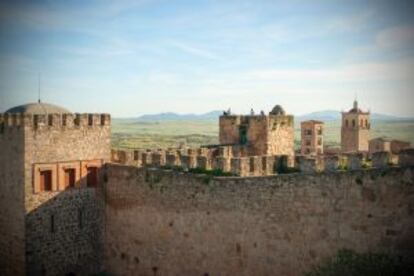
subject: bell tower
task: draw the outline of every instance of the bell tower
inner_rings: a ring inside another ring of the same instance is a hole
[[[353,108],[346,112],[342,112],[341,142],[341,148],[342,152],[363,152],[368,151],[368,147],[370,128],[370,112],[365,112],[361,110],[358,106],[358,101],[354,99]]]

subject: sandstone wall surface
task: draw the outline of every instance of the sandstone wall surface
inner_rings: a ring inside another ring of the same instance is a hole
[[[0,238],[0,275],[24,275],[25,267],[25,248],[24,239],[25,241],[24,218],[25,213],[24,206],[24,189],[23,185],[24,181],[24,131],[20,128],[2,128],[0,135]]]
[[[24,181],[25,189],[26,231],[26,255],[27,261],[26,272],[31,275],[64,275],[70,272],[83,275],[99,272],[102,266],[103,226],[104,215],[102,201],[102,195],[99,191],[100,187],[94,188],[86,187],[85,175],[77,179],[76,188],[64,191],[49,191],[34,193],[34,164],[55,164],[63,162],[72,162],[80,164],[80,161],[101,160],[98,162],[108,162],[110,158],[110,130],[109,119],[102,125],[99,114],[93,114],[89,125],[87,113],[78,117],[78,125],[70,125],[74,120],[68,120],[67,126],[62,126],[59,115],[54,117],[53,125],[50,126],[46,124],[35,127],[25,127],[25,177]],[[75,116],[71,113],[66,116]]]
[[[106,201],[105,270],[116,275],[300,275],[314,264],[344,248],[350,248],[361,252],[385,250],[409,258],[414,250],[414,197],[413,168],[326,173],[310,175],[296,174],[269,177],[229,178],[212,178],[188,174],[115,165],[107,165]]]

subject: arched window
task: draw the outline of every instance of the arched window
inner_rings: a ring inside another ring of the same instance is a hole
[[[363,120],[361,118],[360,123],[360,127],[363,127]]]
[[[355,127],[355,119],[353,119],[352,122],[352,127]]]
[[[368,127],[368,121],[369,120],[365,119],[365,127]]]

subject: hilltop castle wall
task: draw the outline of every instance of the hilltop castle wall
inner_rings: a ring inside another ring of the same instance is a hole
[[[247,116],[237,115],[224,115],[219,117],[219,138],[220,144],[225,145],[231,144],[234,145],[244,145],[248,147],[248,155],[286,155],[293,156],[294,152],[294,135],[293,116],[289,115],[270,115],[251,115]],[[240,136],[245,132],[245,138]]]
[[[32,273],[38,273],[44,271],[51,275],[64,274],[70,272],[88,274],[99,272],[102,266],[103,210],[101,187],[88,187],[86,182],[88,166],[94,166],[98,168],[110,159],[110,117],[106,114],[54,114],[47,116],[36,116],[33,120],[33,125],[26,123],[25,138],[26,148],[25,152],[26,186],[26,209],[27,215],[26,222],[27,272]],[[37,171],[43,168],[51,169],[54,176],[53,191],[47,192],[38,192],[35,187]],[[74,188],[65,189],[63,184],[65,168],[73,168],[76,172],[76,183]],[[54,258],[48,258],[52,253]]]
[[[0,249],[0,275],[24,275],[25,271],[25,220],[24,197],[24,188],[22,184],[24,181],[24,133],[21,128],[16,128],[10,129],[8,126],[11,122],[8,117],[6,118],[0,114],[0,148],[1,152],[0,157]]]
[[[13,225],[11,229],[0,227],[11,233],[5,233],[2,238],[7,248],[12,245],[17,236],[22,240],[22,250],[16,250],[16,254],[23,256],[25,264],[14,266],[23,270],[17,273],[7,273],[3,275],[64,275],[70,272],[81,274],[91,274],[102,270],[102,257],[104,214],[101,186],[89,187],[86,182],[89,167],[97,168],[99,179],[99,167],[110,160],[110,116],[106,114],[53,114],[43,115],[21,114],[1,114],[1,118],[6,122],[2,127],[4,134],[0,134],[1,148],[9,152],[1,155],[1,170],[5,169],[6,177],[13,177],[14,187],[0,185],[5,190],[2,196],[9,197],[0,204],[10,205],[0,210],[6,213],[2,218],[10,224],[19,223],[18,229]],[[51,180],[51,190],[43,191],[39,188],[40,182],[39,178],[42,171],[50,171],[52,175]],[[65,169],[73,169],[76,173],[74,188],[65,187]],[[14,256],[12,251],[8,250],[3,252],[10,255],[2,259],[7,261]],[[14,194],[20,186],[19,198]],[[18,177],[12,174],[19,169]]]
[[[108,164],[105,187],[106,201],[105,213],[106,219],[105,258],[106,270],[117,275],[139,274],[148,275],[299,275],[343,247],[350,248],[361,252],[385,250],[409,258],[414,249],[414,197],[413,168],[390,168],[386,170],[378,169],[316,174],[295,174],[265,177],[241,178],[234,177],[218,178],[169,171]]]

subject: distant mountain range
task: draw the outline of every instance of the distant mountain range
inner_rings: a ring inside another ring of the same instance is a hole
[[[207,120],[217,120],[220,115],[224,112],[219,110],[215,110],[210,112],[202,114],[181,114],[170,112],[154,114],[143,115],[137,118],[140,121],[174,121]],[[309,120],[334,121],[341,119],[341,112],[333,110],[325,110],[299,115],[295,115],[295,120],[300,122],[301,121]],[[392,121],[413,120],[414,118],[400,117],[389,115],[377,113],[371,113],[371,120]]]
[[[295,116],[295,119],[299,121],[311,120],[311,119],[315,120],[326,121],[332,121],[341,120],[341,112],[333,110],[327,110],[323,111],[319,111],[301,115]],[[404,120],[412,120],[413,118],[400,117],[389,115],[377,113],[372,113],[371,115],[371,119],[374,120],[390,121],[399,120],[397,121]]]
[[[137,118],[138,120],[147,121],[174,121],[181,120],[185,121],[194,120],[215,120],[224,112],[217,110],[202,114],[181,114],[170,112],[154,114],[143,115]]]

